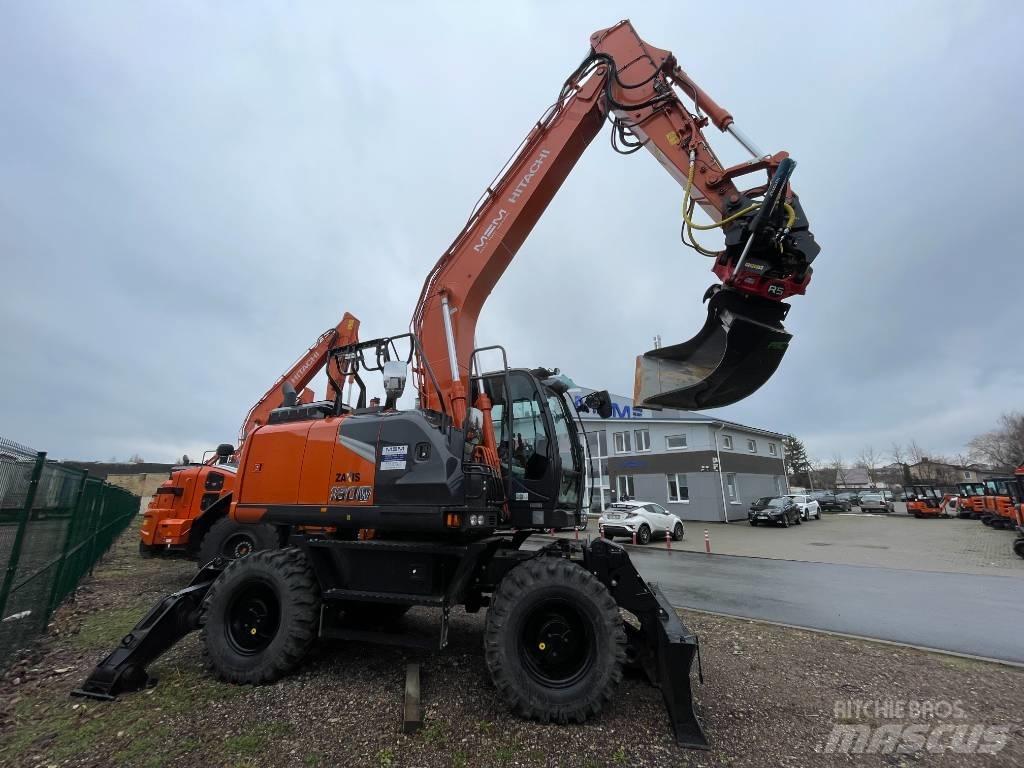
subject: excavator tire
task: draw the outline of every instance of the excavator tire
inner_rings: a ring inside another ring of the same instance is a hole
[[[1014,551],[1019,557],[1024,558],[1024,538],[1019,538],[1014,541],[1013,547]]]
[[[614,694],[621,680],[627,640],[618,606],[604,585],[586,569],[563,558],[540,556],[514,567],[500,582],[486,616],[484,639],[485,659],[496,689],[510,708],[521,716],[547,723],[583,722],[600,712]]]
[[[281,543],[277,531],[274,527],[264,524],[246,524],[236,522],[229,517],[225,517],[213,524],[200,543],[198,563],[200,567],[218,557],[228,560],[234,560],[248,555],[255,551],[280,548]]]
[[[223,681],[241,684],[264,684],[273,682],[288,674],[301,662],[316,638],[320,606],[319,585],[305,555],[297,548],[260,551],[231,563],[210,588],[203,602],[201,622],[205,664],[214,676]]]

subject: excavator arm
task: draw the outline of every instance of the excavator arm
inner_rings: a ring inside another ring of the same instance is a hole
[[[305,404],[313,401],[314,396],[308,385],[324,367],[328,367],[328,388],[326,399],[333,402],[348,373],[340,369],[341,362],[330,355],[331,349],[355,343],[358,339],[359,321],[347,311],[336,327],[323,333],[302,357],[297,360],[262,396],[251,408],[240,430],[239,441],[241,445],[252,431],[266,423],[271,411],[282,405],[284,389],[296,393],[296,402]]]
[[[713,260],[712,270],[721,282],[707,290],[709,318],[700,332],[688,342],[650,351],[637,359],[635,399],[639,406],[681,408],[714,407],[737,401],[759,388],[775,371],[791,338],[781,323],[790,307],[781,300],[804,292],[811,276],[810,265],[819,250],[789,179],[795,165],[785,152],[763,155],[737,128],[730,114],[715,103],[678,65],[672,53],[645,43],[627,20],[592,35],[589,55],[565,82],[555,103],[549,107],[482,197],[466,225],[427,276],[411,324],[439,382],[435,387],[421,359],[416,372],[421,404],[450,411],[458,423],[465,412],[477,320],[485,300],[576,163],[606,121],[612,123],[612,146],[625,155],[646,148],[683,187],[683,241]],[[750,161],[726,168],[719,160],[702,131],[710,123],[734,136],[753,155]],[[720,227],[725,235],[724,247],[714,251],[700,244],[693,232]],[[698,206],[712,219],[711,224],[698,224],[693,215]],[[763,176],[743,190],[737,183],[752,174]],[[684,96],[694,104],[692,112],[683,102]]]

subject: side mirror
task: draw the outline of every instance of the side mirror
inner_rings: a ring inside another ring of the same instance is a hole
[[[601,390],[586,395],[583,399],[583,404],[586,410],[596,412],[600,418],[605,419],[612,417],[612,404],[610,395],[607,390]]]
[[[216,450],[216,455],[221,458],[225,458],[229,457],[235,453],[235,449],[233,445],[229,444],[219,444]]]

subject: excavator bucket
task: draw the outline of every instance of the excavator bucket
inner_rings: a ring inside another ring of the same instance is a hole
[[[202,568],[185,588],[165,597],[123,638],[117,648],[101,661],[79,689],[72,691],[72,695],[100,700],[113,700],[118,694],[155,686],[158,681],[147,673],[146,666],[184,636],[197,628],[203,599],[215,579],[220,575],[227,563],[219,558]]]
[[[698,334],[684,343],[654,349],[637,358],[633,402],[638,406],[657,409],[668,408],[688,410],[725,406],[743,399],[761,387],[775,373],[792,337],[781,324],[789,309],[789,304],[753,296],[746,296],[732,289],[720,289],[708,300],[708,318]]]

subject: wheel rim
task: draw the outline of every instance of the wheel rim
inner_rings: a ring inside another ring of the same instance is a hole
[[[548,688],[567,688],[579,682],[592,667],[594,658],[594,640],[588,623],[578,609],[567,600],[560,598],[549,598],[536,605],[524,621],[519,646],[524,669],[529,677]]]
[[[675,538],[678,540],[683,538],[684,533],[681,525],[677,524],[674,531]]]
[[[638,533],[638,539],[640,543],[645,544],[649,542],[650,536],[650,530],[645,526],[640,529]]]
[[[229,536],[225,541],[222,547],[222,556],[228,559],[237,559],[249,555],[255,548],[255,541],[249,534],[240,532]]]
[[[228,605],[226,627],[228,641],[235,651],[244,655],[254,655],[268,647],[276,635],[280,625],[280,602],[272,586],[263,582],[255,582],[243,588]]]

